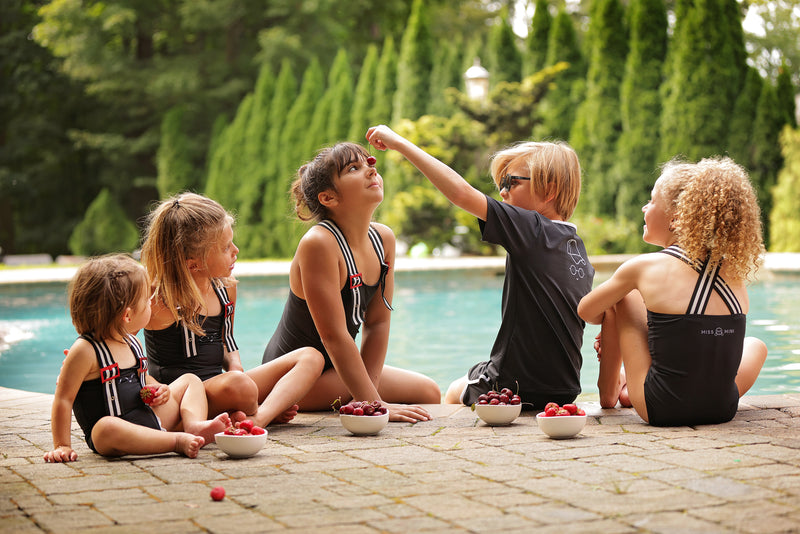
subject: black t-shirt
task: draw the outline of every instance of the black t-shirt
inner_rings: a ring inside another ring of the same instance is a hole
[[[527,395],[577,396],[580,392],[581,349],[585,323],[577,314],[577,304],[591,289],[594,272],[582,241],[572,223],[551,220],[535,211],[523,209],[487,197],[487,221],[479,221],[484,241],[502,246],[507,252],[506,268],[502,299],[502,321],[489,360],[478,364],[471,369],[468,376],[470,382],[485,381],[492,387],[507,387],[519,392],[524,402]],[[466,398],[467,405],[475,400]]]

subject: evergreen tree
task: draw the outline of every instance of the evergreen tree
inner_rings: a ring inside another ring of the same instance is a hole
[[[790,72],[785,60],[784,60],[778,72],[777,81],[777,96],[778,102],[784,116],[784,122],[792,127],[797,127],[796,112],[795,89],[792,84]]]
[[[551,139],[568,140],[575,115],[575,111],[582,96],[582,81],[585,75],[585,66],[572,19],[565,10],[561,9],[555,17],[549,38],[546,66],[553,66],[562,61],[569,65],[567,70],[561,72],[553,82],[553,86],[543,100],[540,110],[542,123],[533,129],[534,137],[540,139]]]
[[[274,257],[281,243],[285,237],[276,231],[286,218],[285,213],[274,209],[278,202],[287,193],[284,189],[283,165],[284,137],[288,127],[287,115],[297,96],[297,83],[290,62],[284,59],[279,72],[270,106],[269,124],[264,151],[264,165],[265,181],[260,218],[261,223],[260,228],[253,240],[259,239],[258,248],[261,257]]]
[[[274,196],[270,205],[265,204],[265,210],[271,211],[269,216],[275,220],[275,225],[270,231],[275,241],[271,256],[276,257],[291,257],[297,242],[299,227],[295,222],[290,200],[289,189],[299,165],[313,155],[306,152],[307,141],[315,132],[309,132],[317,104],[322,97],[324,89],[324,78],[322,68],[317,60],[313,58],[303,76],[299,92],[289,110],[280,135],[280,145],[281,165],[275,177]]]
[[[661,106],[659,91],[662,80],[662,69],[667,47],[667,18],[664,0],[632,0],[628,9],[628,18],[630,26],[630,47],[621,88],[621,113],[622,129],[617,148],[617,164],[614,172],[616,181],[620,184],[616,204],[617,215],[630,220],[641,218],[640,208],[647,201],[658,160],[659,142],[657,126],[660,118]]]
[[[431,99],[428,111],[429,115],[448,116],[454,112],[454,107],[446,97],[446,89],[453,87],[461,89],[463,72],[460,51],[462,47],[460,42],[447,41],[439,43],[435,50],[434,64],[431,77]]]
[[[362,142],[368,128],[373,125],[370,122],[368,115],[372,107],[374,95],[374,87],[378,65],[378,51],[376,45],[372,44],[368,46],[366,55],[362,65],[355,91],[351,117],[351,124],[347,139],[353,141]]]
[[[172,194],[186,190],[199,191],[200,178],[191,159],[190,138],[183,130],[183,120],[186,109],[182,104],[174,107],[164,115],[161,128],[161,140],[157,154],[157,166],[158,170],[157,187],[161,198],[165,198]]]
[[[736,100],[730,123],[730,130],[728,140],[728,154],[736,162],[748,169],[752,169],[753,161],[753,124],[755,120],[757,104],[762,91],[763,81],[756,68],[750,67],[746,76],[743,88]]]
[[[508,13],[505,8],[501,13],[500,20],[490,30],[487,49],[486,67],[490,74],[491,85],[495,86],[502,82],[518,82],[521,78],[522,61],[520,51],[517,42],[517,38],[508,22]]]
[[[131,252],[137,247],[139,240],[138,230],[133,222],[128,218],[120,205],[113,197],[110,191],[104,188],[88,207],[84,218],[74,229],[69,239],[69,247],[73,254],[85,256],[92,256],[121,251],[126,252]]]
[[[322,142],[328,144],[346,140],[350,128],[354,96],[353,91],[353,82],[351,68],[346,50],[343,48],[337,53],[329,74],[328,90],[332,94],[330,112],[326,137]]]
[[[251,114],[246,126],[242,160],[239,165],[241,173],[234,177],[234,183],[240,184],[237,189],[237,242],[243,257],[262,257],[265,252],[263,248],[263,232],[261,226],[261,213],[267,181],[266,150],[271,117],[270,105],[275,91],[275,79],[269,65],[263,65],[254,90]]]
[[[680,153],[692,161],[724,152],[729,130],[729,119],[744,76],[745,66],[741,61],[740,43],[731,42],[738,34],[731,25],[741,25],[741,20],[733,20],[727,0],[698,0],[693,4],[687,0],[681,0],[676,7],[676,25],[671,45],[676,48],[671,53],[668,64],[669,76],[665,82],[664,105],[661,126],[661,160],[666,160]]]
[[[525,42],[525,52],[523,59],[522,72],[523,76],[528,76],[537,72],[544,68],[547,64],[548,45],[550,32],[553,22],[553,18],[549,11],[549,0],[536,0],[535,5],[535,9],[528,35]]]
[[[393,102],[394,95],[397,87],[397,65],[398,59],[393,38],[389,35],[384,41],[376,73],[374,86],[373,103],[369,115],[369,121],[371,125],[384,124],[389,124],[392,118]]]
[[[214,172],[210,174],[205,186],[205,194],[232,211],[236,211],[238,207],[238,196],[237,191],[244,158],[244,148],[247,130],[247,125],[250,118],[254,100],[252,93],[245,96],[238,108],[235,117],[222,136],[218,150],[219,160],[214,166]]]
[[[591,54],[587,77],[586,96],[577,113],[570,137],[571,144],[580,156],[586,176],[586,191],[584,195],[592,212],[596,214],[611,214],[614,210],[618,185],[612,181],[610,171],[616,159],[616,144],[622,129],[619,111],[620,99],[620,88],[625,67],[627,47],[623,8],[619,0],[599,0],[594,9],[594,15],[590,22]]]
[[[408,23],[402,39],[397,67],[397,88],[394,98],[392,121],[396,123],[403,118],[414,120],[426,113],[428,103],[430,99],[430,79],[432,68],[433,44],[430,32],[430,21],[424,0],[414,0]]]
[[[769,213],[770,219],[771,236],[769,250],[773,252],[800,252],[800,196],[798,192],[800,188],[800,131],[785,126],[781,134],[780,139],[784,164],[778,175],[777,183],[773,191],[773,210]]]
[[[768,218],[772,208],[773,188],[777,180],[777,175],[783,164],[779,141],[779,134],[785,123],[785,118],[779,106],[775,89],[767,80],[763,85],[753,126],[753,161],[750,175],[757,192],[764,222],[764,230],[765,242],[769,243],[770,235],[769,222]]]

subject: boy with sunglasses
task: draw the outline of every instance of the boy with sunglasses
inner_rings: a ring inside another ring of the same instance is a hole
[[[471,405],[490,390],[510,389],[521,396],[525,408],[542,409],[547,402],[555,402],[561,405],[572,402],[580,392],[581,348],[585,323],[577,314],[578,301],[591,290],[594,271],[575,225],[568,222],[578,202],[581,184],[580,164],[576,152],[565,143],[524,142],[505,149],[492,156],[491,174],[500,191],[501,203],[474,188],[452,169],[382,124],[369,129],[365,138],[378,150],[396,150],[421,171],[450,201],[478,218],[483,240],[503,247],[507,252],[506,270],[502,300],[502,321],[489,360],[474,365],[465,376],[452,382],[445,396],[445,402]]]

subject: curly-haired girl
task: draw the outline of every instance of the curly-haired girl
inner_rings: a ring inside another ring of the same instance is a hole
[[[650,201],[644,207],[644,241],[665,248],[659,252],[641,255],[624,263],[613,276],[582,299],[577,313],[588,322],[603,325],[597,351],[602,354],[598,383],[601,406],[631,405],[644,420],[655,426],[666,426],[720,423],[733,419],[740,399],[753,385],[767,356],[767,348],[761,340],[745,336],[746,315],[749,305],[746,284],[755,274],[764,251],[759,208],[746,171],[729,158],[711,158],[695,163],[667,162],[653,188]]]

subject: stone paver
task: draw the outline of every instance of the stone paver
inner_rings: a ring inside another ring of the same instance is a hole
[[[0,388],[0,532],[309,532],[375,533],[536,531],[545,533],[616,532],[683,532],[758,533],[800,532],[800,395],[746,396],[734,421],[719,426],[656,428],[645,425],[631,409],[602,410],[594,401],[577,402],[590,414],[588,423],[577,439],[552,440],[539,431],[534,415],[526,412],[510,427],[486,427],[467,407],[429,406],[435,420],[420,424],[392,423],[376,437],[349,436],[332,413],[301,414],[289,424],[270,427],[268,443],[255,457],[232,461],[213,444],[204,447],[196,460],[171,454],[107,460],[89,451],[75,423],[72,440],[80,459],[72,464],[45,464],[41,456],[52,447],[49,423],[51,395]],[[223,502],[212,502],[208,491],[219,484],[228,492]]]

